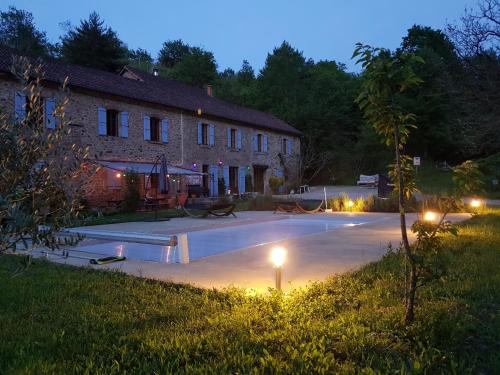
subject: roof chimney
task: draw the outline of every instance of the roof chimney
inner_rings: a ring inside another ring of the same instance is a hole
[[[207,95],[213,97],[213,89],[212,85],[208,84],[207,83],[206,88]]]
[[[153,74],[154,76],[158,76],[159,74],[159,72],[157,68],[153,68]]]

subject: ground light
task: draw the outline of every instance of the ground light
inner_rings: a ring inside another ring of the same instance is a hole
[[[280,247],[274,247],[271,252],[270,259],[274,266],[275,270],[275,287],[277,290],[281,290],[282,268],[286,258],[286,251],[284,248]]]
[[[429,222],[433,222],[435,221],[437,216],[435,212],[430,211],[426,211],[424,214],[424,220]]]
[[[482,205],[482,201],[479,199],[472,199],[470,203],[470,206],[473,208],[478,208]]]

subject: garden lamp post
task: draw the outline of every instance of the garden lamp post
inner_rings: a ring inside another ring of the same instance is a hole
[[[276,247],[272,249],[270,258],[272,263],[273,263],[275,270],[275,287],[277,290],[281,290],[282,270],[282,268],[286,258],[286,251],[284,248],[280,247]]]

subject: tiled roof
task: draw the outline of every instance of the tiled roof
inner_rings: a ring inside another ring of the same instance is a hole
[[[116,74],[95,69],[69,64],[53,59],[39,60],[43,65],[45,80],[61,84],[67,76],[71,87],[77,87],[97,92],[119,96],[194,112],[201,108],[203,114],[243,123],[253,126],[296,135],[300,136],[301,132],[285,122],[268,113],[263,112],[233,104],[207,95],[206,90],[184,84],[178,81],[168,80],[134,69],[126,68],[142,80],[135,80]],[[14,50],[4,47],[0,47],[0,72],[9,72],[12,64],[12,57],[16,54]]]

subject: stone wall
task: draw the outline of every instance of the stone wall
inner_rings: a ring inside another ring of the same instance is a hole
[[[269,177],[278,173],[283,167],[279,156],[283,137],[293,140],[293,150],[291,155],[283,155],[288,181],[295,181],[298,172],[300,149],[300,141],[297,137],[268,130],[205,117],[202,112],[201,117],[193,113],[151,104],[147,104],[120,98],[113,98],[93,93],[86,93],[75,89],[70,92],[66,115],[71,120],[72,134],[72,142],[89,147],[91,157],[97,160],[118,161],[153,162],[160,154],[165,154],[169,163],[200,171],[203,165],[218,165],[220,161],[223,165],[240,167],[256,165],[268,165],[265,175],[265,191],[269,191],[267,183]],[[128,113],[128,138],[98,135],[98,111],[99,107]],[[143,119],[144,115],[161,119],[166,118],[169,122],[169,139],[167,144],[144,140]],[[0,105],[5,111],[13,113],[15,92],[21,90],[21,85],[15,81],[1,79],[0,84]],[[213,124],[215,128],[215,145],[211,147],[197,144],[197,130],[199,122]],[[242,138],[242,150],[232,150],[227,147],[227,128],[237,128],[241,130]],[[267,134],[269,141],[268,153],[255,152],[253,148],[253,136],[258,133]],[[61,101],[64,95],[56,89],[46,87],[43,96],[51,96]],[[102,190],[106,190],[102,174],[97,174],[94,186],[102,186]],[[222,166],[218,175],[222,178]],[[248,168],[250,175],[253,168]]]

